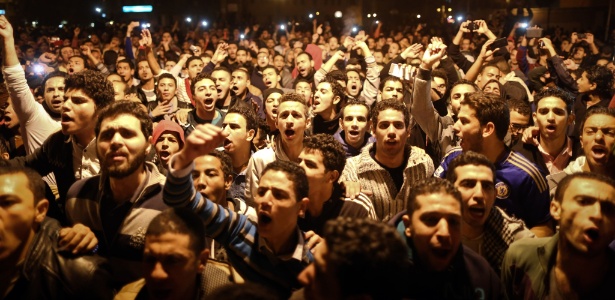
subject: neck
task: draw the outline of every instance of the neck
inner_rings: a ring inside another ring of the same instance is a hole
[[[331,109],[328,109],[319,114],[325,121],[330,121],[334,119],[336,117],[336,113],[334,109],[333,108],[329,108]]]
[[[77,133],[73,134],[73,137],[79,146],[86,147],[95,137],[95,135],[94,130],[84,130],[84,132]]]
[[[330,199],[333,193],[333,184],[327,184],[325,185],[321,185],[316,189],[311,189],[309,195],[308,195],[310,200],[308,203],[308,211],[312,217],[318,217],[322,213],[323,205],[326,201]]]
[[[154,79],[152,78],[144,82],[142,82],[142,88],[145,89],[151,90],[155,88]]]
[[[401,166],[404,161],[405,149],[399,153],[392,155],[388,155],[384,153],[381,152],[383,151],[376,151],[375,158],[379,163],[387,167],[388,168],[396,168]]]
[[[491,162],[495,163],[504,150],[506,149],[503,142],[502,142],[498,140],[497,141],[490,143],[484,143],[483,146],[482,154],[486,156]]]
[[[564,133],[559,137],[555,137],[557,138],[551,139],[543,138],[541,135],[540,140],[540,144],[544,151],[545,151],[550,154],[549,155],[553,157],[557,157],[567,145],[567,137]]]
[[[298,241],[296,230],[296,226],[292,227],[289,227],[284,233],[279,236],[281,238],[271,239],[265,239],[269,247],[275,255],[281,255],[291,253],[297,245]]]
[[[558,245],[558,250],[555,264],[557,281],[560,287],[568,287],[570,291],[576,294],[582,294],[590,292],[598,285],[602,283],[604,278],[608,272],[611,265],[610,258],[606,250],[596,255],[589,256],[578,253],[566,240],[564,236],[560,235]]]
[[[250,144],[249,144],[245,146],[245,149],[238,149],[230,155],[233,163],[232,163],[234,171],[237,173],[241,173],[246,167],[249,160],[251,156],[251,153]]]
[[[281,145],[284,152],[286,154],[290,161],[295,162],[297,162],[298,158],[298,157],[303,149],[303,139],[298,139],[291,144],[287,143],[283,139]]]
[[[484,227],[482,226],[472,226],[464,222],[463,226],[461,226],[462,231],[461,229],[462,236],[468,239],[475,239],[479,237],[484,231]]]
[[[365,142],[365,138],[363,138],[356,143],[349,142],[348,140],[344,139],[347,144],[352,147],[356,149],[360,149],[364,142]]]
[[[589,93],[588,96],[587,107],[588,108],[600,102],[601,100],[600,96],[599,95],[594,93]]]
[[[231,104],[232,98],[231,94],[229,92],[228,94],[224,101],[223,106],[227,107]]]
[[[267,116],[266,120],[268,127],[269,125],[270,132],[272,132],[277,129],[275,120]]]
[[[202,119],[205,120],[212,120],[215,118],[216,114],[216,110],[214,109],[210,111],[208,111],[201,109],[197,109],[196,112],[197,116]]]
[[[604,175],[612,178],[612,170],[614,170],[615,166],[613,163],[609,163],[605,165],[601,165],[595,166],[590,165],[588,160],[586,159],[584,165],[583,163],[582,169],[584,172],[588,172],[593,173]]]
[[[135,192],[146,177],[147,173],[144,166],[143,166],[133,173],[125,177],[121,178],[109,177],[110,188],[112,192],[114,201],[118,203],[130,200]]]

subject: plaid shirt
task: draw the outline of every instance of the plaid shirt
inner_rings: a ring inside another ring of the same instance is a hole
[[[494,206],[491,211],[485,225],[483,249],[483,256],[497,273],[500,274],[501,265],[505,254],[510,244],[522,238],[529,237],[535,237],[533,233],[526,227],[523,221],[509,216],[502,210]]]

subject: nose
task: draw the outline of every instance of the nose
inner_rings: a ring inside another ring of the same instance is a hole
[[[461,125],[459,120],[455,122],[453,126],[453,131],[454,129],[455,133],[459,133],[461,130],[460,131],[461,127],[460,129]]]
[[[205,179],[205,177],[203,173],[202,173],[196,178],[195,182],[196,188],[198,190],[202,190],[206,188]]]
[[[436,236],[441,244],[446,245],[450,243],[450,232],[449,225],[446,219],[443,218],[438,222],[437,227]]]
[[[357,119],[353,119],[352,123],[351,124],[352,127],[358,127],[358,123]]]
[[[159,280],[163,280],[168,278],[168,275],[164,268],[160,262],[156,262],[151,272],[151,275],[152,279]]]
[[[595,201],[591,206],[587,208],[588,212],[589,218],[596,221],[601,219],[602,217],[602,209],[601,202],[599,201]]]

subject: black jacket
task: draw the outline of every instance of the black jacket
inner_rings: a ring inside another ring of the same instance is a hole
[[[46,218],[34,238],[21,268],[18,280],[6,298],[6,300],[21,299],[112,299],[113,293],[110,283],[110,276],[104,267],[104,259],[97,256],[87,256],[75,257],[65,256],[57,251],[57,232],[61,227],[55,219]]]

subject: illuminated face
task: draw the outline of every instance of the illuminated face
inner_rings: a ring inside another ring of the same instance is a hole
[[[354,72],[349,72],[347,73],[347,77],[348,81],[346,85],[346,90],[348,94],[354,97],[360,96],[359,95],[362,88],[362,82],[358,72]]]
[[[279,83],[280,77],[274,68],[268,68],[263,71],[263,81],[264,83],[267,88],[273,88],[277,87]]]
[[[232,177],[225,178],[222,164],[219,158],[209,155],[204,155],[194,159],[195,167],[192,172],[193,183],[197,191],[212,201],[217,204],[223,204],[226,199],[226,191],[230,188],[232,181]]]
[[[271,93],[267,98],[265,101],[265,109],[266,115],[268,120],[273,121],[275,121],[277,117],[278,112],[279,100],[282,96],[281,94],[277,93]]]
[[[483,69],[483,71],[478,75],[477,80],[477,84],[479,88],[483,89],[486,83],[491,80],[499,80],[501,76],[500,77],[500,72],[498,68],[493,66],[488,66]]]
[[[297,83],[295,87],[295,92],[303,96],[307,103],[311,103],[312,97],[312,89],[309,83],[305,82],[301,82]]]
[[[150,67],[147,61],[140,61],[138,64],[138,71],[140,80],[145,81],[147,81],[153,79],[153,75]]]
[[[218,99],[218,95],[216,87],[214,81],[208,78],[206,78],[197,82],[196,81],[194,88],[195,88],[194,99],[196,104],[196,108],[206,112],[210,112],[215,110],[215,104]]]
[[[68,71],[69,75],[74,73],[79,72],[85,69],[85,62],[83,58],[74,56],[69,59]]]
[[[328,82],[320,82],[317,87],[316,91],[314,95],[313,110],[312,110],[314,114],[318,114],[324,117],[331,115],[335,108],[335,105],[340,102],[340,98],[334,95],[332,89],[332,85]]]
[[[202,60],[196,59],[192,59],[194,60],[191,60],[188,66],[188,74],[190,79],[194,79],[200,73],[204,67],[204,63]]]
[[[451,195],[443,193],[418,195],[415,200],[418,207],[411,215],[402,217],[406,227],[405,234],[412,239],[418,260],[429,270],[438,272],[446,269],[451,263],[461,244],[461,223],[462,216],[460,203]]]
[[[476,115],[476,111],[467,105],[462,105],[458,114],[458,119],[453,128],[460,141],[460,145],[463,151],[467,151],[482,152],[483,144],[482,127]]]
[[[117,64],[116,69],[117,72],[122,78],[125,82],[129,82],[132,79],[133,71],[128,63],[123,62]]]
[[[510,123],[509,130],[513,143],[512,141],[513,146],[520,139],[522,135],[524,130],[529,126],[530,119],[530,115],[523,115],[519,113],[519,112],[515,110],[510,110]]]
[[[53,112],[60,113],[62,105],[64,94],[65,81],[63,77],[52,77],[47,80],[45,84],[44,96],[44,100],[46,103],[48,108]]]
[[[175,96],[176,90],[176,83],[173,79],[169,78],[163,78],[159,80],[157,88],[163,102],[167,102],[172,100]]]
[[[268,52],[259,52],[257,55],[257,65],[261,68],[263,68],[269,65],[269,56]]]
[[[386,81],[382,91],[382,99],[384,100],[389,99],[393,99],[402,100],[403,98],[403,90],[404,90],[402,82],[397,80],[389,80],[387,81]]]
[[[498,96],[501,96],[501,93],[499,85],[497,82],[492,81],[492,82],[487,83],[483,88],[483,90],[485,93],[489,93],[494,94]]]
[[[457,176],[454,186],[458,189],[461,194],[462,200],[462,219],[465,225],[479,230],[482,229],[487,220],[495,201],[495,192],[494,175],[492,171],[489,167],[482,165],[476,165],[469,164],[457,167],[454,171]]]
[[[461,103],[470,94],[476,92],[475,88],[471,85],[464,84],[460,84],[455,86],[454,86],[451,91],[451,97],[450,95],[451,102],[451,106],[453,113],[453,114],[457,115],[459,111]]]
[[[305,54],[300,54],[296,59],[296,67],[299,73],[302,77],[307,77],[312,70],[314,62],[309,59],[309,57]]]
[[[586,93],[595,90],[597,85],[594,83],[590,83],[590,82],[587,76],[587,72],[583,72],[581,78],[580,76],[577,80],[578,89],[579,93]]]
[[[377,156],[383,155],[387,157],[395,157],[399,155],[403,155],[403,150],[406,144],[406,141],[410,133],[409,128],[406,127],[403,113],[397,110],[391,109],[385,109],[378,114],[377,123],[373,125],[372,133],[376,138]]]
[[[147,155],[152,147],[149,141],[150,137],[145,137],[141,130],[141,125],[138,119],[131,115],[124,114],[114,117],[107,118],[101,121],[100,131],[97,137],[97,153],[100,160],[101,168],[107,172],[111,178],[124,178],[133,174],[143,167]]]
[[[247,62],[248,58],[247,52],[246,51],[242,49],[237,51],[237,62],[243,64]]]
[[[161,161],[163,166],[166,168],[168,167],[168,162],[171,156],[176,153],[181,149],[179,134],[175,132],[167,131],[158,137],[158,138],[155,142],[155,149],[157,154]]]
[[[212,71],[212,76],[215,81],[217,92],[218,99],[223,101],[229,96],[230,88],[231,74],[230,74],[226,71],[222,70],[218,70],[213,72]]]
[[[231,88],[235,95],[243,95],[246,91],[249,84],[249,80],[246,73],[242,71],[235,71],[232,73],[231,84]]]
[[[170,61],[165,62],[165,64],[164,69],[169,72],[170,72],[172,68],[176,66],[177,63],[174,61],[168,60]]]
[[[584,179],[579,178],[571,180],[560,202],[555,200],[551,202],[551,214],[560,224],[560,238],[578,255],[589,257],[597,257],[607,252],[608,246],[615,238],[615,188],[609,184],[592,179]]]
[[[302,103],[293,101],[287,101],[279,104],[277,119],[276,121],[278,129],[283,142],[288,143],[303,143],[304,135],[308,123],[308,119],[306,115],[307,111],[306,107]]]
[[[236,113],[228,113],[225,117],[222,125],[223,131],[228,135],[224,142],[224,151],[231,154],[244,150],[249,149],[252,140],[255,134],[254,129],[247,130],[247,124],[246,119],[243,115]]]
[[[95,122],[93,121],[96,109],[96,105],[94,100],[88,96],[80,89],[72,89],[65,92],[62,108],[61,123],[63,135],[72,135],[87,132],[94,129]]]
[[[432,82],[431,80],[432,88],[433,88],[437,90],[440,95],[444,95],[445,94],[447,89],[446,82],[443,78],[439,77],[432,77]]]
[[[365,143],[365,134],[368,129],[370,124],[368,116],[368,109],[362,105],[346,105],[343,110],[343,118],[340,119],[340,126],[344,132],[344,139],[346,143],[357,149],[358,149]]]
[[[567,134],[567,129],[569,124],[572,124],[574,118],[567,113],[567,108],[566,103],[562,99],[555,97],[547,97],[540,100],[537,105],[536,110],[533,114],[534,122],[539,128],[540,132],[540,138],[547,140],[554,140]]]
[[[595,114],[587,118],[583,126],[581,134],[581,145],[588,163],[590,167],[605,167],[613,164],[611,151],[612,152],[615,146],[615,118],[605,114]]]

